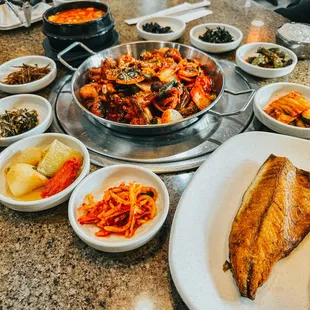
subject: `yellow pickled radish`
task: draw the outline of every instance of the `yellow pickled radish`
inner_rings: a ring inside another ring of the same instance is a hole
[[[82,159],[82,154],[75,150],[67,146],[56,139],[48,147],[42,159],[39,163],[37,167],[38,172],[39,172],[46,176],[50,177],[54,176],[57,171],[61,168],[66,161],[73,157],[76,157]]]
[[[9,167],[6,177],[8,185],[12,194],[16,197],[22,196],[44,185],[48,182],[48,178],[47,178],[36,170],[36,167],[28,164],[22,163],[17,163]]]
[[[27,148],[21,152],[16,158],[13,162],[14,164],[18,163],[22,163],[29,164],[35,166],[40,162],[44,154],[43,150],[42,150],[38,148]]]

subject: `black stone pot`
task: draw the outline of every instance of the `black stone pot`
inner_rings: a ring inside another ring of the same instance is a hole
[[[63,36],[68,37],[79,36],[83,35],[88,36],[100,33],[107,32],[114,27],[114,21],[112,17],[111,12],[109,8],[106,4],[100,2],[86,1],[75,2],[65,3],[55,7],[48,9],[43,15],[43,26],[42,30],[44,34],[48,33],[52,36],[56,36],[60,37]],[[83,8],[87,8],[92,7],[102,10],[106,13],[101,17],[91,21],[79,24],[60,24],[54,23],[48,20],[48,17],[57,13],[71,9]]]
[[[58,50],[61,50],[65,48],[75,42],[81,42],[91,49],[95,49],[95,50],[101,46],[105,46],[112,39],[113,35],[114,24],[115,23],[111,24],[109,29],[90,35],[68,36],[60,36],[51,34],[43,30],[43,32],[47,37],[51,47]]]

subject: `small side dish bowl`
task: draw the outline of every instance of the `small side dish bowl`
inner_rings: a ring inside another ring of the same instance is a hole
[[[21,134],[14,136],[3,138],[0,137],[0,147],[5,147],[17,141],[25,138],[31,136],[43,133],[48,129],[52,121],[52,110],[51,105],[48,100],[42,97],[37,95],[27,94],[22,94],[6,97],[0,100],[0,114],[4,113],[6,109],[7,110],[12,110],[15,108],[26,108],[30,110],[36,110],[38,115],[39,122],[37,126],[30,130]]]
[[[83,34],[79,36],[60,36],[51,34],[43,31],[47,38],[51,47],[57,50],[59,50],[63,49],[67,47],[75,42],[80,42],[86,45],[88,48],[93,49],[98,49],[98,47],[102,47],[108,43],[111,39],[115,30],[114,29],[114,24],[112,24],[109,28],[95,34],[87,35]]]
[[[186,26],[185,22],[180,19],[176,17],[161,16],[161,17],[157,16],[159,17],[150,17],[145,19],[141,21],[136,25],[139,36],[140,37],[146,40],[167,41],[173,41],[178,39],[179,38],[184,34]],[[172,32],[168,33],[154,33],[148,32],[143,30],[143,26],[148,23],[156,23],[160,25],[162,27],[171,27]]]
[[[43,23],[42,32],[46,35],[49,42],[52,47],[58,50],[64,49],[71,44],[78,41],[83,43],[91,49],[97,49],[105,45],[110,41],[113,34],[114,25],[115,25],[110,9],[105,3],[94,1],[65,1],[65,2],[57,6],[52,7],[43,14]],[[74,9],[86,9],[88,8],[93,8],[106,12],[103,16],[97,18],[86,22],[69,24],[63,23],[56,23],[49,20],[50,16],[54,15]]]
[[[77,139],[68,135],[52,133],[47,133],[25,138],[11,145],[2,152],[0,154],[0,202],[9,208],[17,211],[26,212],[33,212],[45,210],[52,208],[68,200],[72,191],[82,180],[89,172],[90,166],[90,159],[88,151],[84,144]],[[80,152],[83,157],[83,163],[81,167],[81,171],[79,175],[72,184],[60,192],[50,197],[38,200],[28,201],[23,201],[12,198],[8,193],[9,189],[6,181],[5,174],[6,165],[15,154],[22,151],[27,148],[38,147],[43,145],[46,146],[54,141],[55,139]]]
[[[233,26],[227,24],[215,23],[207,23],[203,24],[193,27],[190,31],[190,41],[192,45],[204,51],[212,53],[222,53],[230,51],[236,49],[240,44],[243,38],[243,33],[237,28]],[[225,28],[232,36],[234,41],[227,43],[211,43],[202,41],[202,40],[198,38],[206,32],[206,28],[212,29],[216,29],[218,27]]]
[[[74,191],[69,202],[68,214],[70,223],[73,229],[79,237],[90,246],[98,250],[108,252],[123,252],[135,249],[145,244],[155,236],[162,226],[167,216],[169,208],[169,197],[167,189],[164,184],[158,176],[149,170],[138,166],[125,164],[111,166],[100,169],[86,177]],[[113,235],[106,237],[96,237],[94,233],[99,230],[95,225],[81,225],[78,221],[78,217],[83,214],[77,209],[83,204],[86,194],[93,193],[95,201],[101,200],[103,195],[104,191],[111,187],[118,186],[124,181],[127,184],[135,181],[146,186],[154,187],[158,193],[158,197],[156,202],[157,210],[157,214],[153,219],[139,227],[131,238],[127,238],[123,236]]]
[[[267,114],[264,110],[271,102],[288,93],[294,91],[301,93],[306,100],[310,103],[310,87],[301,84],[289,83],[282,82],[280,83],[275,83],[267,85],[259,89],[256,93],[254,99],[254,112],[259,121],[263,123],[267,127],[276,132],[287,135],[303,138],[310,138],[310,128],[304,128],[298,127],[291,125],[285,124],[273,118]]]
[[[254,42],[256,43],[251,43],[243,45],[244,46],[239,47],[236,53],[236,62],[239,67],[246,72],[254,76],[265,78],[275,78],[284,76],[292,72],[296,65],[298,60],[296,54],[290,50],[282,46],[276,44],[263,42]],[[253,65],[247,62],[246,60],[248,57],[255,56],[258,48],[260,47],[271,48],[278,48],[282,51],[287,55],[289,59],[292,59],[292,64],[285,67],[277,68],[265,68]]]
[[[31,93],[42,89],[50,84],[56,78],[57,72],[57,68],[55,62],[51,59],[47,57],[43,56],[26,56],[17,58],[4,63],[0,66],[0,90],[4,92],[14,94],[27,93]],[[15,85],[11,85],[5,84],[1,82],[11,73],[18,70],[18,68],[13,68],[16,66],[21,66],[24,64],[33,66],[37,64],[39,67],[43,67],[49,65],[50,71],[48,74],[41,78],[32,82],[23,84]]]

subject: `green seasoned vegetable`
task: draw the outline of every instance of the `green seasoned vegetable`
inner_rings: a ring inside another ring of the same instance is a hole
[[[279,57],[284,58],[286,57],[286,55],[282,50],[281,52],[280,48],[270,48],[269,50],[274,53],[278,55]]]
[[[153,198],[154,197],[154,193],[152,191],[148,191],[144,193],[141,194],[143,195],[147,195]]]
[[[269,59],[269,62],[272,61],[273,65],[274,68],[278,68],[283,67],[283,64],[281,59],[277,54],[272,52],[271,50],[262,47],[258,49],[257,52],[264,55],[268,57],[267,59]]]
[[[176,80],[172,80],[172,81],[164,85],[159,89],[158,93],[158,97],[161,98],[165,98],[167,94],[167,91],[171,89],[176,86],[177,86],[177,82]]]
[[[303,121],[304,123],[305,121],[305,123],[310,125],[310,109],[306,109],[308,110],[303,111],[301,115],[301,117]]]
[[[216,30],[207,28],[206,26],[206,32],[201,36],[199,36],[199,39],[205,42],[214,43],[226,43],[233,42],[234,40],[232,36],[225,28],[226,27],[220,28],[222,27],[217,27]]]
[[[141,75],[141,71],[139,70],[137,70],[133,68],[125,68],[121,71],[120,72],[118,76],[118,79],[122,80],[126,80],[137,77],[137,76]]]
[[[259,55],[259,56],[253,59],[252,64],[253,65],[258,66],[267,64],[266,63],[266,57],[263,55]]]
[[[140,91],[140,88],[135,84],[126,85],[122,84],[116,84],[115,87],[116,90],[120,92],[122,92],[127,95],[130,96]]]
[[[258,56],[253,57],[249,57],[245,60],[249,63],[255,66],[257,66],[267,68],[280,68],[285,67],[291,64],[292,63],[292,59],[288,59],[287,55],[282,51],[278,48],[269,48],[269,49],[262,47],[261,47],[257,49]]]
[[[6,110],[5,113],[0,115],[0,138],[4,138],[21,134],[37,126],[38,124],[38,115],[36,110],[29,110],[25,108],[16,109],[9,111]]]

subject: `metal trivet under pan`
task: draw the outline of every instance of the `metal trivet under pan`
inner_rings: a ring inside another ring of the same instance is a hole
[[[163,173],[187,170],[198,167],[206,158],[216,148],[230,138],[246,130],[253,117],[252,103],[243,112],[235,116],[219,117],[207,113],[194,123],[183,129],[168,134],[149,136],[128,135],[109,129],[86,118],[74,100],[71,94],[71,76],[67,75],[60,79],[51,92],[49,99],[52,104],[55,113],[51,129],[56,132],[66,133],[77,138],[85,144],[90,153],[92,163],[101,166],[123,163],[131,163],[146,167],[157,173]],[[236,67],[234,63],[221,59],[220,64],[223,68],[226,80],[225,88],[236,92],[258,88],[257,82],[251,77]],[[234,96],[225,93],[213,109],[220,113],[240,110],[248,98],[249,94]]]

